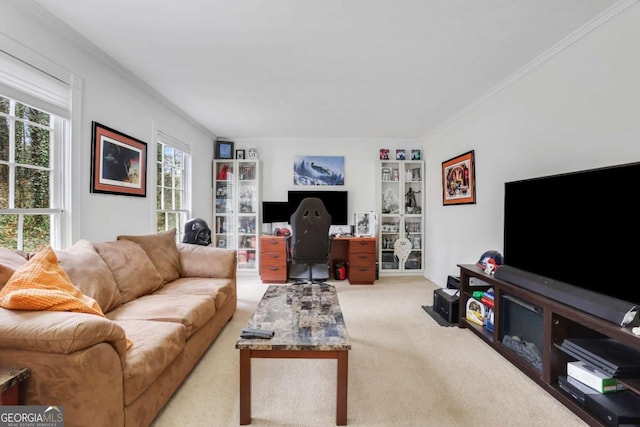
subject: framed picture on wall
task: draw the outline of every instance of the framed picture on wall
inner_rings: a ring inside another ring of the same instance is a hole
[[[97,122],[93,121],[92,126],[91,178],[90,189],[91,193],[103,193],[142,197],[146,197],[147,144],[140,140],[108,127]]]
[[[345,164],[345,160],[344,156],[297,156],[294,161],[293,170],[294,185],[308,185],[312,186],[325,185],[331,186],[344,185]]]
[[[474,152],[473,150],[442,162],[443,205],[472,204],[476,204],[475,173]]]

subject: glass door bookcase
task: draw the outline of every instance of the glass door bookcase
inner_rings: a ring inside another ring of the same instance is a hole
[[[237,249],[238,259],[238,271],[257,271],[259,251],[258,245],[260,197],[259,162],[255,160],[214,160],[213,166],[214,180],[214,222],[212,243],[217,247]]]
[[[423,272],[423,240],[424,218],[423,212],[424,202],[424,163],[420,161],[381,160],[377,173],[379,207],[378,205],[379,228],[379,247],[378,260],[381,274],[391,273]]]

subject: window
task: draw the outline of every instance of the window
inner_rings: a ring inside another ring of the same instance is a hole
[[[184,225],[190,214],[190,194],[191,190],[188,179],[190,164],[190,155],[185,151],[188,147],[164,134],[160,133],[157,149],[157,231],[160,232],[176,228],[178,241],[181,241],[184,230]]]
[[[58,247],[61,240],[62,206],[62,179],[61,168],[63,153],[65,129],[68,124],[67,120],[8,97],[0,95],[0,246],[27,251],[38,251],[49,245]]]

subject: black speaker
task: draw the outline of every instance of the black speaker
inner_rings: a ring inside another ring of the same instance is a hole
[[[458,323],[459,309],[459,295],[450,295],[441,289],[435,289],[433,297],[433,310],[442,316],[448,323]]]
[[[447,279],[447,283],[446,287],[450,289],[460,289],[460,277],[458,276],[449,275]]]
[[[633,304],[556,280],[551,279],[509,266],[505,264],[496,270],[494,277],[500,280],[509,282],[552,299],[620,326],[626,326],[635,323],[638,319],[638,308]]]

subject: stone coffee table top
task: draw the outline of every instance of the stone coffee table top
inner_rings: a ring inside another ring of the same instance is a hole
[[[328,284],[294,284],[290,285],[269,285],[255,312],[248,323],[248,327],[275,331],[274,336],[270,339],[239,339],[236,343],[236,348],[244,350],[304,350],[325,351],[350,350],[351,346],[338,300],[335,286]]]

